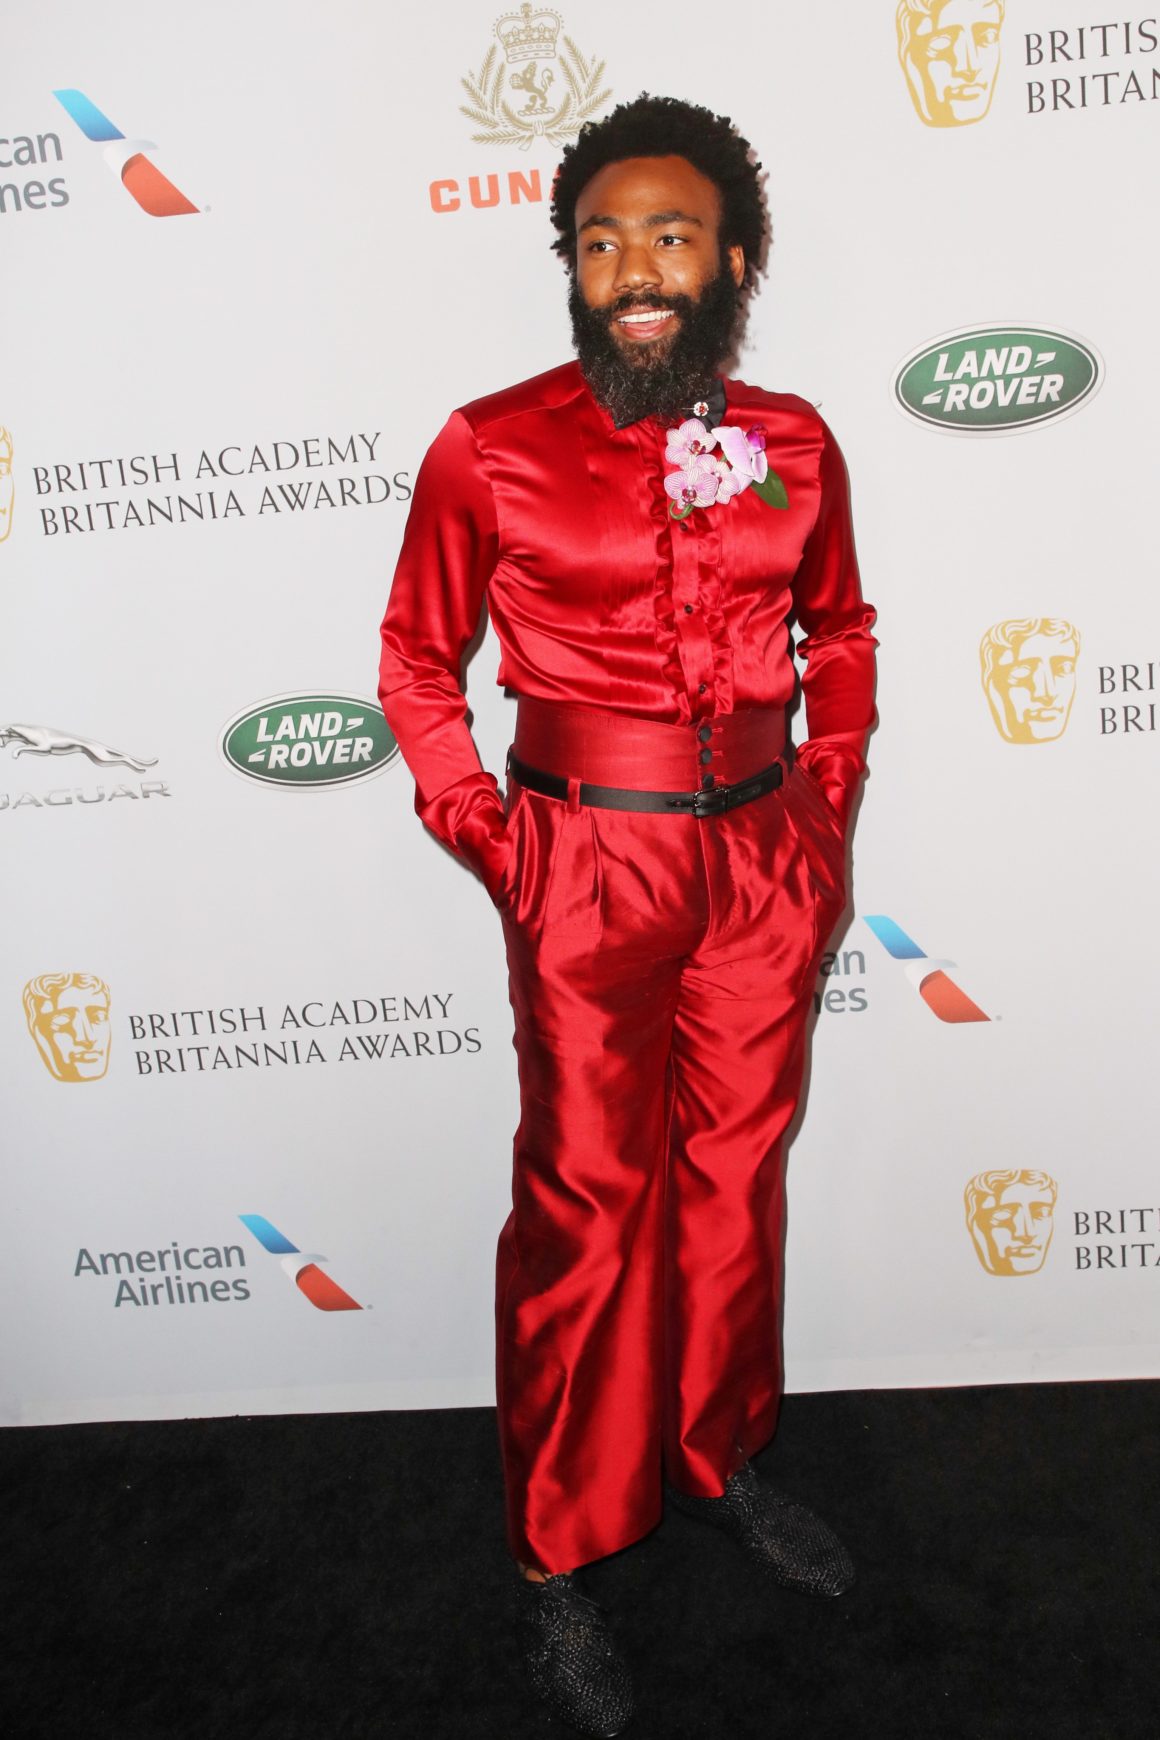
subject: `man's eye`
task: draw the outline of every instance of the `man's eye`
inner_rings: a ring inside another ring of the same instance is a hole
[[[594,240],[588,244],[587,251],[590,253],[598,253],[610,248],[614,245],[610,241],[604,240]]]
[[[658,239],[661,244],[671,244],[669,243],[680,244],[687,239],[682,236],[674,234],[667,234]]]
[[[936,58],[945,54],[952,46],[950,35],[943,34],[931,38],[927,46],[927,55],[931,58]]]
[[[980,46],[993,46],[999,39],[999,29],[995,26],[980,26],[977,31],[976,39]]]
[[[1016,682],[1023,682],[1029,680],[1032,674],[1030,666],[1025,664],[1020,664],[1010,667],[1009,672],[1009,681]]]

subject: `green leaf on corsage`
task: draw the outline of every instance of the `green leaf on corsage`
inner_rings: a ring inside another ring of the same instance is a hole
[[[777,509],[786,510],[789,506],[789,500],[785,485],[779,476],[772,470],[768,470],[762,482],[754,480],[751,485],[754,493],[770,506]]]

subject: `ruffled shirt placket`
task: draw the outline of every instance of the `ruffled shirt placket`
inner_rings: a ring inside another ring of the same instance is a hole
[[[681,722],[689,722],[729,710],[731,703],[731,659],[722,603],[722,543],[719,526],[711,510],[697,510],[685,520],[676,523],[669,515],[669,499],[664,490],[666,433],[651,420],[632,426],[649,487],[650,512],[657,529],[658,562],[654,597],[658,646]]]

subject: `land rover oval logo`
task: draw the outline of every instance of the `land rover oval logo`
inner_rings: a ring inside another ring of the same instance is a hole
[[[299,787],[338,786],[378,774],[398,755],[398,747],[377,703],[357,696],[324,692],[309,692],[270,698],[234,716],[222,731],[221,746],[224,757],[236,771],[264,783]]]
[[[900,408],[924,423],[956,433],[1001,434],[1063,418],[1089,398],[1102,383],[1103,369],[1098,353],[1083,341],[1048,329],[993,326],[948,334],[923,346],[900,366],[895,379],[895,398]]]

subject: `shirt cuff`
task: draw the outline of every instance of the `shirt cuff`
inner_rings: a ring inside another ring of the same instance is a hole
[[[802,744],[796,752],[796,761],[817,784],[835,812],[843,833],[848,831],[850,814],[866,767],[864,759],[855,751],[844,745],[838,745],[819,740]]]
[[[507,830],[507,819],[495,777],[482,771],[462,781],[425,810],[423,820],[480,878],[494,902],[498,899],[509,864],[511,840]]]

